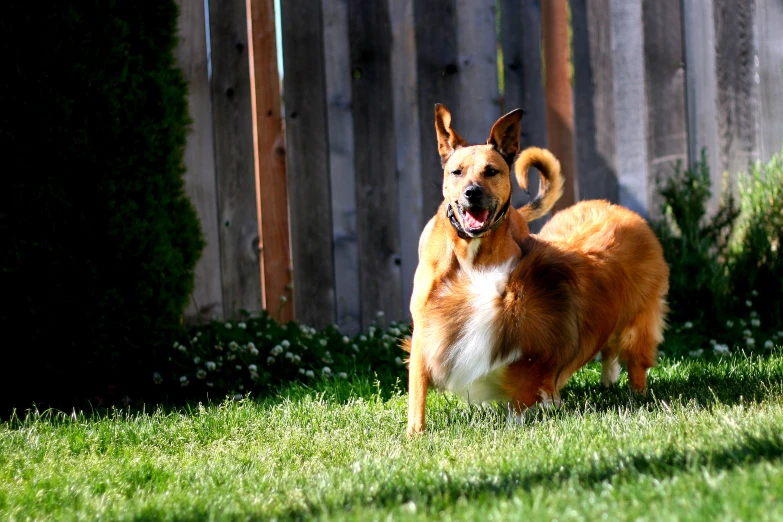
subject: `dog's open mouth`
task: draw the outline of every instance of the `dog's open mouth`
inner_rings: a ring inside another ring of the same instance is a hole
[[[464,228],[470,232],[477,232],[482,230],[490,224],[490,219],[491,213],[489,209],[480,208],[476,207],[466,208],[459,206],[461,216]]]

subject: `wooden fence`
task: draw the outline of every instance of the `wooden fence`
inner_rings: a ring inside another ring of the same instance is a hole
[[[441,101],[453,112],[455,128],[471,143],[484,142],[495,119],[517,106],[524,109],[522,145],[548,146],[562,159],[573,190],[562,202],[605,197],[652,218],[660,212],[655,180],[671,175],[676,162],[693,163],[705,148],[716,188],[725,171],[733,175],[781,150],[783,139],[783,4],[782,0],[573,0],[460,0],[280,0],[284,74],[278,78],[274,0],[181,0],[179,62],[190,84],[190,106],[194,124],[187,151],[187,189],[198,210],[208,244],[200,263],[189,318],[236,317],[241,309],[256,311],[264,307],[281,320],[294,318],[314,327],[335,323],[350,333],[367,326],[383,311],[385,320],[406,318],[420,232],[439,204],[441,173],[433,125],[433,105]],[[514,205],[524,204],[527,195],[516,192]]]

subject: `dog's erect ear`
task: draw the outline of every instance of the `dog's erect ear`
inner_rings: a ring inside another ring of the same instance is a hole
[[[458,147],[467,146],[467,142],[454,131],[451,127],[451,114],[446,107],[441,104],[435,104],[435,125],[438,141],[438,149],[443,165]]]
[[[486,144],[492,145],[504,158],[509,165],[511,165],[520,148],[520,122],[524,112],[522,109],[516,109],[499,118],[492,128]]]

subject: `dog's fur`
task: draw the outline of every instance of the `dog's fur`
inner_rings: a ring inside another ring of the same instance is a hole
[[[601,352],[603,364],[602,384],[610,386],[619,380],[619,361],[626,365],[632,390],[646,392],[646,371],[654,365],[665,322],[669,271],[659,242],[647,223],[636,213],[604,201],[585,201],[556,213],[537,235],[530,234],[527,222],[544,215],[561,196],[563,183],[559,163],[546,149],[528,148],[518,156],[521,110],[512,111],[495,122],[486,145],[469,146],[451,127],[451,115],[443,105],[435,105],[435,125],[444,172],[443,185],[444,202],[422,232],[410,310],[414,327],[412,337],[402,348],[410,352],[408,435],[425,430],[425,401],[429,385],[449,390],[476,402],[503,401],[520,415],[533,404],[560,405],[559,392],[571,375]],[[526,189],[528,168],[535,165],[541,172],[541,188],[536,199],[517,210],[503,206],[511,199],[511,165],[521,186]]]

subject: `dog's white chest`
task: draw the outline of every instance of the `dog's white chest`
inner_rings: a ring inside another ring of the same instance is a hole
[[[464,304],[464,319],[456,339],[447,351],[447,357],[444,362],[449,368],[445,381],[445,388],[468,399],[481,402],[495,399],[500,392],[500,381],[497,370],[507,365],[520,356],[518,350],[502,359],[498,360],[494,353],[498,344],[503,322],[503,297],[511,268],[511,261],[486,270],[469,269],[464,271],[461,283],[468,285],[467,300]]]

